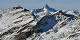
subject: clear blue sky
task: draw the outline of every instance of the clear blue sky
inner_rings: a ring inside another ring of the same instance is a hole
[[[24,8],[31,9],[39,8],[43,7],[46,3],[51,7],[53,8],[57,8],[60,9],[58,8],[63,9],[75,9],[76,8],[80,10],[80,0],[0,0],[0,8],[6,8],[11,7],[16,5],[20,5],[24,7]]]

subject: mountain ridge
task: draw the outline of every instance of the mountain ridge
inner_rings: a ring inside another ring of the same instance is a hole
[[[63,39],[68,40],[72,39],[71,38],[71,37],[75,40],[74,36],[75,37],[77,37],[72,35],[76,35],[80,36],[80,35],[79,35],[75,32],[79,31],[80,26],[79,28],[80,21],[78,20],[80,20],[79,18],[80,16],[78,15],[80,15],[78,11],[77,10],[73,11],[69,11],[65,10],[66,11],[61,10],[57,10],[53,8],[50,7],[46,4],[43,8],[37,9],[31,10],[33,11],[24,8],[20,6],[14,7],[13,6],[10,10],[10,8],[1,12],[0,13],[1,14],[0,21],[0,26],[1,24],[0,28],[1,32],[0,30],[0,40],[63,40],[61,39],[65,40]],[[79,39],[78,36],[77,39]],[[68,38],[70,39],[65,39]],[[74,33],[76,34],[73,34]]]

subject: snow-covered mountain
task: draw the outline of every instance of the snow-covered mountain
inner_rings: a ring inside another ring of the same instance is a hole
[[[57,10],[53,8],[51,8],[46,4],[43,8],[35,9],[32,11],[32,14],[38,18],[38,20],[45,16],[45,15],[54,14],[54,12],[57,12]]]
[[[80,38],[80,31],[79,33],[80,27],[80,15],[78,11],[76,10],[72,11],[64,10],[57,10],[53,8],[49,7],[47,4],[43,7],[38,9],[33,9],[32,11],[24,8],[20,6],[12,7],[13,8],[4,9],[0,11],[0,40],[79,40]]]

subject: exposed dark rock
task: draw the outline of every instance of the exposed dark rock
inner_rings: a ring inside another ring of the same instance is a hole
[[[23,9],[25,10],[21,10],[24,12],[30,11],[27,9]]]
[[[15,7],[12,8],[14,9],[23,9],[23,7],[19,6]]]

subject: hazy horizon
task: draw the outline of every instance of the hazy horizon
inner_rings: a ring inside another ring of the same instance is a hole
[[[48,4],[50,7],[58,9],[76,9],[76,8],[80,10],[80,6],[79,3],[80,5],[80,0],[0,0],[0,8],[5,8],[12,7],[17,5],[21,5],[23,7],[29,9],[34,9],[43,7],[45,4]]]

